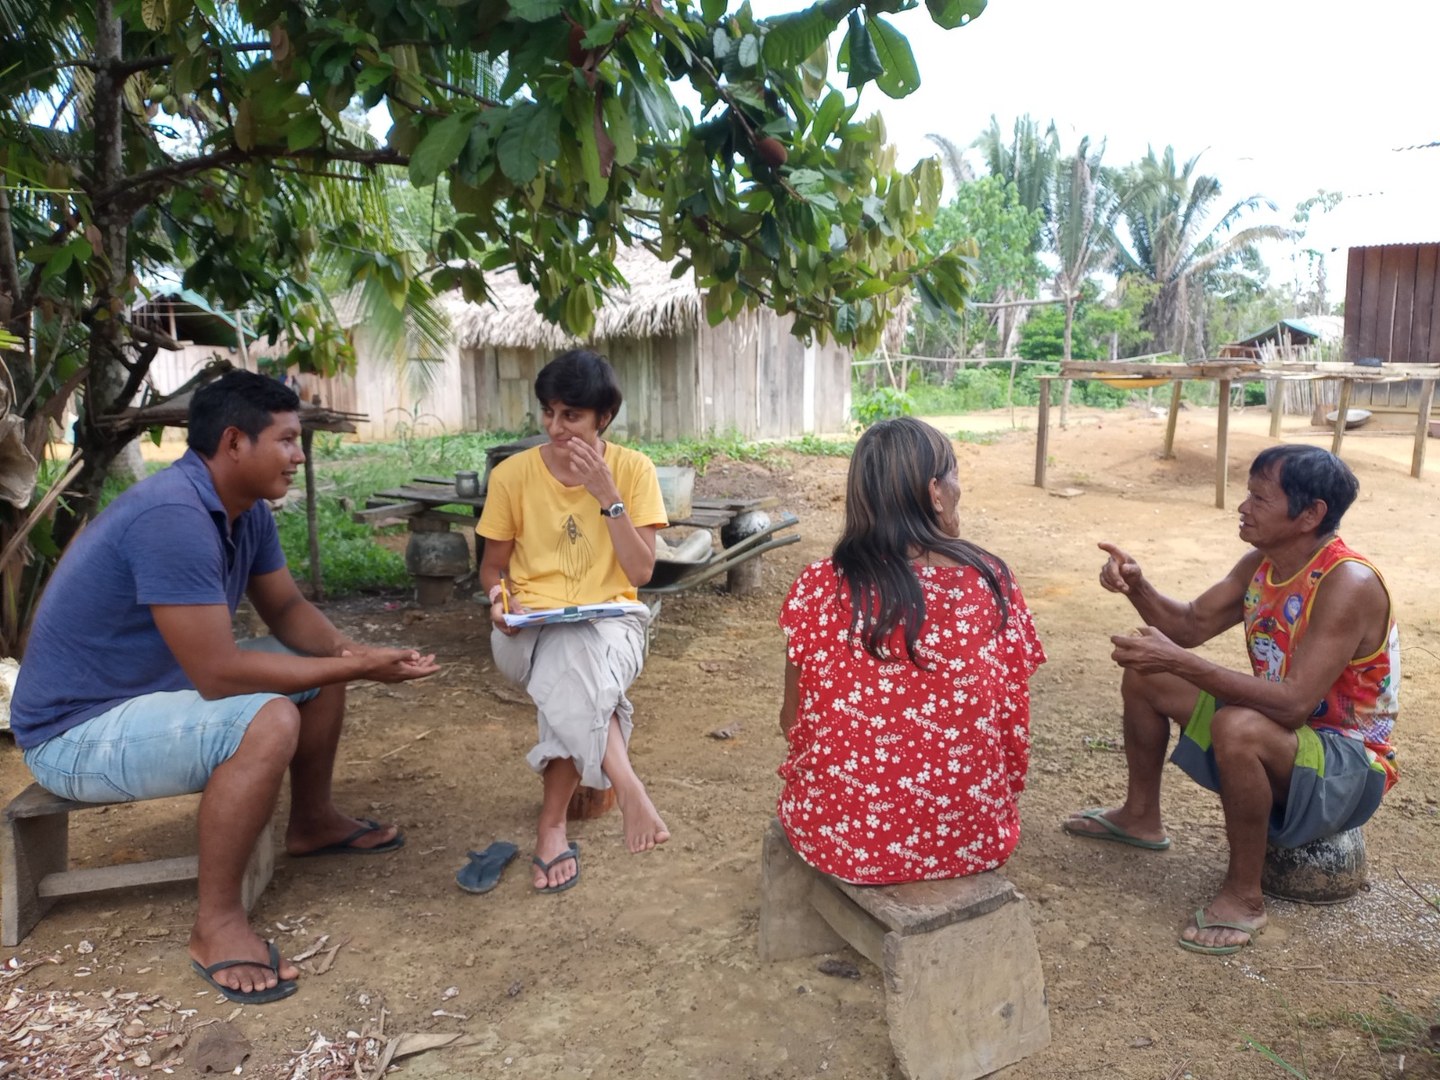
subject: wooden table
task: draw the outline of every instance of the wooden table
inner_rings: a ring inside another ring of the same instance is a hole
[[[1412,459],[1411,476],[1422,475],[1435,382],[1440,378],[1440,365],[1388,364],[1379,369],[1347,364],[1284,364],[1263,366],[1253,361],[1223,359],[1182,365],[1115,362],[1063,362],[1061,374],[1036,377],[1041,389],[1037,424],[1035,486],[1045,487],[1047,466],[1050,404],[1049,384],[1056,381],[1099,380],[1118,387],[1134,382],[1137,389],[1160,378],[1172,383],[1162,456],[1172,457],[1183,382],[1212,380],[1219,385],[1216,442],[1215,506],[1222,510],[1226,507],[1228,468],[1228,435],[1231,387],[1235,381],[1266,381],[1275,384],[1271,397],[1270,437],[1279,439],[1282,397],[1278,384],[1290,380],[1340,381],[1340,398],[1331,449],[1338,456],[1341,449],[1352,388],[1355,382],[1395,382],[1415,379],[1422,383]]]

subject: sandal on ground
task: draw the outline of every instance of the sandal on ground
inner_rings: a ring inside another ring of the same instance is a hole
[[[571,841],[567,850],[547,862],[540,859],[538,855],[532,857],[532,864],[548,875],[549,870],[557,864],[565,860],[574,860],[576,873],[569,879],[557,885],[536,888],[535,891],[541,893],[558,893],[568,890],[577,884],[580,879],[579,847],[577,842]]]
[[[1104,815],[1104,808],[1095,808],[1079,812],[1074,819],[1069,819],[1062,823],[1062,830],[1071,835],[1083,838],[1117,842],[1147,850],[1162,851],[1171,847],[1171,839],[1167,837],[1157,840],[1151,840],[1131,835]],[[1106,831],[1098,832],[1076,827],[1076,819],[1095,822]]]
[[[496,841],[482,851],[468,851],[469,862],[456,873],[456,881],[461,889],[472,894],[482,894],[492,890],[499,884],[503,870],[519,851],[516,845],[507,841]]]
[[[1197,931],[1214,928],[1231,929],[1247,935],[1245,941],[1228,945],[1202,945],[1182,937],[1178,939],[1178,944],[1186,950],[1207,955],[1231,955],[1254,943],[1254,939],[1262,933],[1265,925],[1236,921],[1206,920],[1203,907],[1194,913],[1194,921]]]
[[[245,1005],[259,1005],[278,1001],[295,993],[298,988],[295,980],[279,978],[280,954],[274,942],[268,942],[268,962],[251,960],[228,960],[205,966],[192,959],[192,967],[209,985],[230,1001]],[[243,966],[268,968],[276,973],[278,981],[274,987],[253,991],[243,991],[225,986],[214,978],[215,973],[225,969]]]

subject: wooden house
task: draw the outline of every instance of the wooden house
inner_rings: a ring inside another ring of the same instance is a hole
[[[711,328],[704,317],[702,293],[688,273],[673,279],[670,267],[641,249],[623,251],[617,263],[630,288],[607,295],[588,345],[606,355],[616,369],[625,397],[615,430],[632,438],[662,441],[729,431],[746,438],[781,438],[846,430],[850,408],[850,350],[832,342],[805,344],[790,333],[791,320],[761,307]],[[540,368],[561,351],[578,343],[535,313],[533,292],[509,273],[490,277],[490,301],[466,306],[454,321],[460,376],[461,426],[469,430],[523,430],[537,421],[533,382]]]
[[[1382,364],[1440,364],[1440,242],[1427,243],[1387,244],[1349,248],[1347,271],[1343,345],[1345,362],[1378,362]],[[1373,384],[1355,383],[1350,404],[1377,413],[1400,413],[1414,417],[1424,387],[1418,379]]]

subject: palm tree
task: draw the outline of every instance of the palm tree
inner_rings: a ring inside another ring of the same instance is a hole
[[[1048,217],[1050,212],[1049,197],[1053,168],[1060,155],[1059,139],[1053,120],[1042,132],[1037,122],[1027,114],[1016,119],[1008,143],[996,117],[992,115],[989,126],[971,145],[980,151],[988,172],[1016,184],[1022,205],[1029,209],[1043,209]],[[1037,250],[1041,239],[1037,236],[1036,244]]]
[[[1104,142],[1091,153],[1089,136],[1081,139],[1074,155],[1055,161],[1048,193],[1049,215],[1042,226],[1041,235],[1047,249],[1054,254],[1059,264],[1055,277],[1055,288],[1065,307],[1063,360],[1072,360],[1072,337],[1075,309],[1084,282],[1100,268],[1111,251],[1115,226],[1123,205],[1110,174],[1102,168]],[[1067,379],[1061,404],[1060,425],[1065,426],[1072,385]]]
[[[1122,211],[1123,203],[1109,173],[1102,168],[1103,143],[1091,153],[1089,136],[1081,139],[1075,154],[1055,162],[1049,194],[1050,213],[1041,230],[1044,245],[1058,258],[1059,266],[1055,276],[1055,288],[1065,304],[1064,359],[1070,360],[1075,306],[1083,283],[1102,266],[1112,249],[1115,225]]]
[[[1159,290],[1146,312],[1145,323],[1159,347],[1185,355],[1189,342],[1192,290],[1200,286],[1207,275],[1262,240],[1287,238],[1291,231],[1276,225],[1235,226],[1247,215],[1262,207],[1275,210],[1274,204],[1256,194],[1233,203],[1210,228],[1214,208],[1222,194],[1219,180],[1196,172],[1198,156],[1178,168],[1173,148],[1168,146],[1158,159],[1152,147],[1141,161],[1125,170],[1120,181],[1125,203],[1122,213],[1126,236],[1116,235],[1114,268],[1118,274],[1134,274],[1154,283]]]

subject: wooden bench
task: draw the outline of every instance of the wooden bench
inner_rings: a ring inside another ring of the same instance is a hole
[[[199,859],[195,855],[84,869],[69,870],[68,842],[70,814],[112,804],[75,802],[58,796],[33,783],[5,807],[0,832],[0,944],[10,948],[20,944],[58,898],[112,889],[197,880]],[[275,862],[269,825],[262,831],[251,854],[242,883],[242,900],[249,911],[272,877]]]
[[[956,879],[891,886],[854,886],[814,870],[793,851],[778,821],[772,820],[763,844],[759,949],[762,961],[777,961],[835,951],[849,945],[882,970],[889,1035],[902,1073],[911,1080],[973,1080],[1018,1061],[1050,1044],[1048,1009],[1037,947],[1023,896],[997,871]]]

